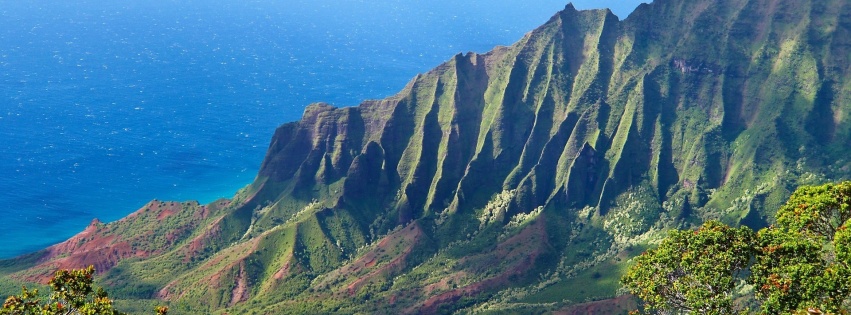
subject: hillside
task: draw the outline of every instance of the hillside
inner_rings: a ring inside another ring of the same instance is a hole
[[[765,226],[796,186],[850,178],[851,110],[851,2],[840,0],[660,0],[641,6],[623,22],[607,10],[577,11],[570,5],[513,45],[482,54],[461,54],[413,80],[395,96],[343,109],[320,103],[308,106],[301,121],[284,124],[275,132],[257,179],[230,200],[207,205],[153,202],[127,219],[104,225],[96,222],[79,236],[46,250],[0,264],[12,280],[39,280],[53,268],[85,264],[98,265],[104,283],[121,298],[170,300],[173,312],[225,311],[230,313],[331,312],[445,313],[450,311],[541,310],[623,312],[634,303],[616,294],[627,260],[660,239],[665,230],[717,219],[734,225]]]

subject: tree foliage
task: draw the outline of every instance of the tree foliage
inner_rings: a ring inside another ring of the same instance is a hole
[[[802,233],[808,237],[825,241],[830,241],[839,229],[851,219],[851,181],[838,184],[829,184],[818,186],[802,186],[794,192],[785,205],[780,208],[777,213],[777,222],[780,227]]]
[[[745,311],[736,308],[733,299],[737,281],[745,280],[755,288],[752,298],[761,303],[761,311],[766,314],[793,313],[810,310],[831,313],[846,313],[851,300],[851,182],[818,186],[805,186],[798,189],[777,213],[777,225],[763,229],[755,234],[745,227],[733,228],[711,220],[695,231],[672,231],[657,249],[648,251],[637,258],[622,280],[628,290],[643,300],[649,311],[712,314],[724,314]]]
[[[0,310],[0,315],[117,315],[122,313],[114,309],[113,302],[102,288],[93,289],[92,283],[95,270],[92,265],[85,269],[58,270],[48,284],[53,292],[47,297],[40,296],[37,289],[29,290],[24,286],[20,295],[9,296]],[[160,306],[155,309],[156,315],[167,315],[168,307]]]
[[[733,307],[731,292],[736,285],[736,281],[747,267],[753,250],[752,242],[753,233],[748,227],[732,228],[716,221],[711,221],[694,231],[671,231],[668,236],[657,249],[649,251],[636,258],[634,267],[628,271],[623,280],[631,292],[643,299],[651,309],[664,311],[669,310],[681,310],[703,314],[727,314]]]
[[[774,313],[813,307],[832,312],[840,311],[851,295],[851,261],[848,254],[849,241],[848,228],[851,223],[851,182],[833,185],[811,186],[800,187],[777,213],[777,226],[765,229],[759,232],[756,261],[752,268],[752,281],[757,288],[756,297],[763,301],[763,310],[769,313]]]

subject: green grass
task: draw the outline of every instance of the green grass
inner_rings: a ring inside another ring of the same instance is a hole
[[[625,272],[627,267],[625,263],[620,263],[616,264],[611,261],[606,262],[583,271],[572,277],[560,281],[522,299],[520,303],[545,303],[560,302],[564,300],[568,300],[574,302],[581,302],[605,299],[614,297],[617,290],[621,287],[620,278]]]
[[[46,292],[47,288],[46,286],[37,284],[29,283],[24,282],[13,279],[6,276],[0,275],[0,296],[4,302],[6,296],[12,295],[16,295],[20,294],[23,286],[25,286],[29,289],[39,289],[39,291]]]

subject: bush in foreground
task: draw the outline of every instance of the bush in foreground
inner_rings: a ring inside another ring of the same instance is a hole
[[[113,308],[113,302],[102,288],[93,289],[92,285],[94,272],[94,267],[90,266],[85,269],[59,270],[49,282],[52,293],[46,297],[40,296],[37,289],[29,290],[24,286],[20,295],[9,296],[0,310],[0,315],[78,315],[114,315],[123,314]],[[160,306],[155,309],[156,315],[167,315],[168,307]]]
[[[748,227],[733,228],[713,220],[694,231],[671,231],[658,248],[646,252],[638,257],[621,280],[630,292],[643,300],[648,311],[662,313],[730,314],[751,312],[747,308],[735,303],[737,284],[744,282],[753,287],[753,294],[742,298],[758,301],[763,314],[813,314],[832,313],[847,314],[851,303],[851,182],[818,186],[805,186],[798,189],[777,213],[777,225],[753,233]]]

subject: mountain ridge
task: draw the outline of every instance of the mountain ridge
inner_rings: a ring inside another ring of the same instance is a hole
[[[615,297],[619,276],[628,259],[662,237],[666,228],[688,226],[711,218],[756,227],[767,225],[771,214],[797,185],[850,177],[851,162],[842,158],[851,139],[851,122],[846,118],[851,89],[848,49],[851,45],[851,6],[840,1],[757,0],[659,0],[641,6],[622,22],[608,10],[577,11],[570,5],[513,45],[482,54],[458,54],[445,63],[412,79],[402,91],[386,99],[366,101],[357,107],[337,108],[319,102],[306,107],[302,120],[277,128],[255,182],[203,216],[146,216],[107,225],[115,229],[138,222],[144,232],[170,226],[189,226],[184,234],[166,249],[135,259],[119,255],[101,278],[128,298],[163,298],[183,310],[274,312],[281,309],[347,312],[377,311],[364,301],[403,313],[537,309],[554,311],[584,302]],[[10,276],[23,280],[46,269],[30,266],[53,259],[38,253],[29,258],[2,262],[1,266],[16,266]],[[603,303],[610,312],[623,311],[632,304],[622,298]],[[181,213],[196,213],[211,206],[191,205]]]

